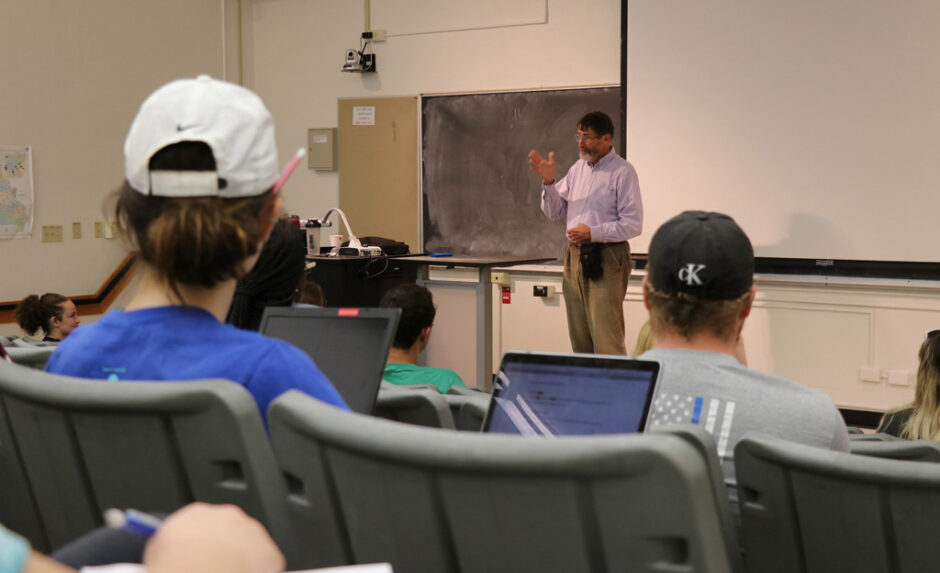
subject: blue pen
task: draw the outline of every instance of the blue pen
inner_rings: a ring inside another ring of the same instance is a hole
[[[443,253],[430,253],[429,257],[449,257],[453,255],[454,254],[449,252],[445,252]]]
[[[152,515],[132,509],[122,510],[114,508],[109,508],[104,513],[104,520],[107,525],[112,528],[125,530],[146,537],[153,535],[161,525],[162,521],[161,519]]]

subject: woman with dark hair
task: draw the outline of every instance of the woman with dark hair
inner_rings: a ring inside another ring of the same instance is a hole
[[[281,211],[282,201],[274,189],[280,185],[273,121],[261,100],[250,90],[201,75],[198,79],[178,80],[159,88],[142,105],[125,141],[125,179],[116,204],[117,221],[141,262],[141,284],[124,311],[111,311],[95,324],[83,328],[61,344],[48,363],[47,371],[82,377],[129,380],[186,380],[206,378],[225,378],[241,384],[252,393],[264,418],[269,403],[283,392],[293,388],[345,409],[344,401],[307,355],[286,343],[224,324],[238,280],[251,270]]]
[[[53,293],[47,293],[40,296],[33,294],[26,297],[14,308],[14,314],[17,322],[27,335],[32,336],[40,329],[44,334],[43,342],[60,342],[80,325],[76,305],[69,299],[61,294]]]

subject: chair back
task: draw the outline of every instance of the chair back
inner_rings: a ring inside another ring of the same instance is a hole
[[[170,512],[192,501],[236,504],[266,525],[277,541],[287,538],[284,492],[257,406],[249,393],[237,383],[221,380],[174,382],[111,382],[64,377],[0,361],[0,523],[26,536],[35,548],[47,552],[103,524],[102,511],[111,507]]]
[[[455,423],[450,407],[436,387],[428,389],[411,389],[382,382],[373,412],[375,416],[411,424],[446,429],[455,429]]]
[[[850,441],[850,451],[854,454],[902,460],[936,462],[940,462],[940,442],[925,439],[912,441],[906,440],[878,441]]]
[[[12,361],[18,364],[41,370],[44,369],[46,363],[50,355],[54,352],[59,343],[47,342],[43,342],[36,340],[13,337],[0,336],[0,342],[3,346]]]
[[[11,360],[15,363],[28,367],[40,370],[44,369],[47,362],[52,353],[56,350],[56,346],[39,346],[35,347],[11,346],[12,347],[4,347]]]
[[[800,573],[847,571],[859,573],[909,573],[940,570],[940,550],[935,542],[933,529],[940,514],[940,465],[869,457],[817,448],[750,433],[734,449],[743,531],[745,563],[749,571]]]
[[[877,432],[875,433],[849,433],[849,440],[853,442],[857,441],[882,442],[900,441],[900,438],[891,434]]]
[[[584,572],[605,571],[661,571],[712,572],[731,571],[707,466],[698,452],[683,439],[668,435],[593,436],[546,439],[439,431],[341,411],[294,391],[281,395],[269,408],[268,419],[273,448],[289,485],[289,501],[293,530],[318,551],[302,567],[388,561],[396,572],[479,573],[497,571]]]
[[[724,534],[727,552],[732,570],[738,573],[743,573],[744,569],[738,537],[737,524],[733,521],[729,500],[729,491],[725,483],[720,460],[717,454],[717,447],[712,435],[701,426],[686,424],[673,424],[675,425],[654,426],[651,432],[661,432],[678,436],[694,447],[705,463],[710,477],[710,483]]]
[[[493,396],[489,393],[477,392],[473,394],[455,394],[449,393],[444,396],[452,411],[457,429],[464,431],[481,432]]]

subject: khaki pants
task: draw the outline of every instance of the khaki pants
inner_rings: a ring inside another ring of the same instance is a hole
[[[629,244],[625,242],[615,243],[600,243],[603,275],[594,281],[583,277],[579,256],[579,248],[569,243],[566,249],[564,265],[563,290],[566,308],[570,341],[573,352],[626,355],[623,304],[632,267]]]

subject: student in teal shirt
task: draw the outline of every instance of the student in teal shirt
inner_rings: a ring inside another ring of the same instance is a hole
[[[451,369],[417,366],[419,353],[428,345],[436,312],[430,291],[423,287],[413,284],[404,284],[394,287],[385,293],[380,303],[380,307],[400,308],[402,312],[393,344],[390,350],[383,376],[384,381],[399,385],[422,384],[434,384],[441,393],[445,393],[453,386],[465,386],[459,376]]]

